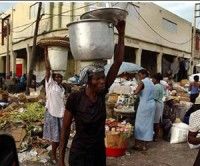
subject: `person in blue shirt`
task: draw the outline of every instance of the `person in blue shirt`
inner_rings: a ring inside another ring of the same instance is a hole
[[[190,83],[189,92],[190,90],[190,102],[195,103],[196,98],[199,96],[199,86],[200,88],[199,80],[199,76],[195,75],[197,76],[194,76],[194,82]]]
[[[160,82],[163,78],[162,75],[159,73],[155,74],[152,78],[152,80],[155,86],[153,87],[155,87],[154,94],[154,98],[156,105],[155,115],[154,120],[154,141],[157,141],[159,136],[160,124],[160,120],[161,122],[163,112],[164,104],[162,98],[163,100],[164,94],[164,89],[163,84],[162,86]]]
[[[144,69],[143,69],[138,72],[138,76],[140,80],[140,82],[137,88],[134,92],[134,95],[139,95],[140,99],[139,104],[136,115],[135,124],[135,144],[133,148],[137,150],[143,150],[141,151],[147,150],[147,142],[152,141],[153,139],[153,128],[155,112],[156,107],[154,97],[154,85],[152,81],[150,80],[148,71]]]

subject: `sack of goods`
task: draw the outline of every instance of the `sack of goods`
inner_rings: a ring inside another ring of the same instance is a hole
[[[172,144],[176,143],[180,143],[187,142],[187,139],[189,130],[189,126],[187,124],[180,122],[182,123],[174,123],[171,129],[171,134],[170,143]]]

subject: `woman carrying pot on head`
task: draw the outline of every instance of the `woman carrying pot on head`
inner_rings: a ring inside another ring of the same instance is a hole
[[[80,82],[87,85],[83,89],[78,92],[70,94],[66,106],[66,110],[64,116],[61,138],[60,155],[60,159],[59,166],[64,166],[65,153],[66,147],[68,141],[70,130],[70,126],[73,118],[75,119],[76,133],[73,140],[70,150],[69,157],[69,166],[106,166],[105,143],[104,144],[105,130],[106,110],[105,97],[108,92],[109,87],[111,86],[117,76],[118,72],[123,60],[124,52],[124,44],[125,22],[121,20],[116,26],[119,35],[118,40],[118,44],[114,56],[114,62],[111,67],[106,77],[104,71],[104,67],[96,65],[87,66],[81,71],[80,76]]]
[[[65,108],[64,99],[64,95],[65,91],[61,84],[62,82],[63,76],[59,73],[51,73],[51,68],[47,53],[47,49],[45,49],[45,59],[46,75],[45,80],[46,100],[46,108],[44,124],[43,138],[48,140],[51,141],[52,145],[51,160],[53,163],[57,163],[56,153],[59,143],[60,138],[62,121],[64,113]]]
[[[147,142],[153,140],[153,127],[155,112],[156,106],[155,108],[154,91],[154,86],[153,82],[149,79],[149,73],[144,69],[143,69],[138,72],[138,76],[141,82],[139,84],[137,88],[134,92],[135,95],[139,95],[140,99],[139,105],[137,110],[135,124],[135,144],[134,149],[139,150],[147,150]]]
[[[154,98],[156,105],[155,115],[154,122],[154,141],[157,141],[159,137],[160,123],[160,122],[162,118],[163,111],[164,105],[163,101],[164,93],[164,89],[163,84],[162,86],[160,82],[163,78],[162,75],[159,73],[155,74],[152,78],[152,80],[155,86],[154,97]]]

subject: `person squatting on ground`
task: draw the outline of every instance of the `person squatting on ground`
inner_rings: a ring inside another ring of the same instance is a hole
[[[112,84],[117,76],[118,72],[123,60],[124,52],[124,40],[125,22],[121,21],[116,25],[119,35],[117,48],[115,52],[114,58],[114,62],[105,78],[104,69],[102,66],[94,65],[87,66],[81,71],[80,76],[80,83],[87,85],[82,89],[78,92],[70,94],[66,106],[66,110],[64,114],[63,124],[61,136],[60,147],[60,157],[59,166],[64,166],[65,152],[67,143],[69,138],[70,128],[71,123],[74,117],[76,129],[76,133],[73,139],[69,155],[69,166],[106,166],[105,143],[104,144],[105,130],[106,110],[105,101],[105,97],[108,92],[108,89]]]
[[[163,100],[164,94],[164,90],[163,85],[161,85],[160,81],[163,79],[162,75],[159,73],[155,74],[152,78],[152,80],[155,85],[154,98],[156,105],[155,115],[154,122],[154,141],[157,141],[159,137],[160,123],[160,122],[162,119],[164,105]]]
[[[46,76],[45,80],[46,98],[46,108],[44,124],[43,137],[43,138],[48,140],[51,141],[52,145],[51,160],[54,164],[57,162],[56,153],[59,143],[60,138],[62,121],[65,109],[64,99],[64,95],[65,91],[61,84],[62,82],[63,77],[61,74],[57,73],[51,73],[51,68],[48,57],[46,48],[45,51],[45,58]]]
[[[153,139],[153,128],[155,112],[156,107],[154,97],[154,86],[153,82],[149,79],[149,73],[144,69],[143,69],[138,72],[138,76],[141,81],[138,86],[136,90],[134,92],[135,96],[139,94],[140,99],[139,104],[136,115],[135,124],[135,145],[133,148],[137,150],[147,150],[147,142],[152,141]]]

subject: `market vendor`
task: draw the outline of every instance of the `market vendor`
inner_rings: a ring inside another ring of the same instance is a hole
[[[174,98],[170,96],[168,97],[167,97],[164,103],[163,117],[162,120],[163,136],[163,138],[167,141],[169,141],[170,135],[170,130],[172,126],[173,122],[174,123],[176,119],[176,114],[174,106]]]
[[[190,93],[190,102],[195,103],[196,98],[199,96],[199,91],[200,87],[199,80],[199,76],[195,75],[197,76],[194,76],[194,82],[190,83],[189,89]]]
[[[51,160],[53,163],[57,163],[56,152],[59,145],[61,130],[62,121],[65,109],[64,99],[64,95],[65,91],[61,84],[63,76],[59,73],[51,73],[51,68],[47,53],[47,49],[45,49],[45,59],[46,75],[45,79],[46,99],[47,97],[46,104],[46,110],[44,123],[43,138],[48,140],[51,141],[52,145]]]
[[[162,119],[163,110],[164,106],[163,99],[164,95],[164,91],[163,84],[162,86],[160,82],[163,78],[163,77],[160,73],[156,73],[158,74],[153,75],[152,80],[155,85],[154,98],[156,105],[155,115],[154,122],[154,141],[157,141],[159,137],[160,123]]]
[[[135,96],[139,94],[140,98],[139,104],[136,115],[135,124],[135,144],[134,149],[139,150],[147,150],[147,142],[152,141],[153,139],[153,128],[155,112],[156,107],[154,97],[154,86],[153,82],[149,79],[149,73],[144,69],[143,69],[138,72],[138,76],[141,81],[138,86],[136,90],[134,92]]]
[[[185,113],[183,122],[187,124],[189,124],[189,119],[191,114],[196,111],[199,110],[200,110],[200,96],[197,97],[195,102],[189,110]]]
[[[75,119],[76,133],[73,140],[70,150],[69,159],[69,166],[106,166],[105,143],[104,144],[105,130],[106,110],[105,97],[108,91],[108,89],[112,84],[117,76],[118,72],[123,60],[124,52],[124,44],[125,22],[121,20],[116,26],[119,35],[118,42],[114,57],[114,62],[111,67],[106,77],[105,78],[104,71],[104,67],[97,65],[93,65],[87,66],[81,71],[80,76],[80,83],[87,85],[82,89],[78,92],[70,94],[66,106],[66,110],[64,116],[61,138],[60,151],[60,159],[59,166],[64,166],[65,154],[66,146],[69,138],[70,128],[71,123],[73,118]]]
[[[133,89],[134,91],[136,86],[137,86],[137,82],[135,78],[135,73],[131,73],[125,72],[119,75],[118,76],[115,80],[111,87],[110,87],[109,91],[110,95],[111,93],[124,94],[128,94],[128,95],[133,93]]]

